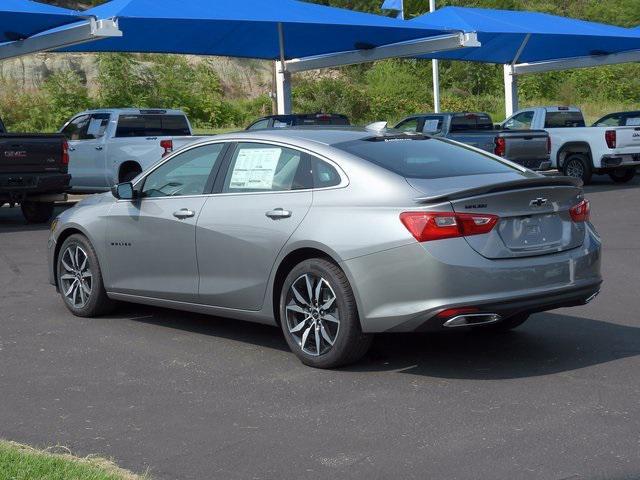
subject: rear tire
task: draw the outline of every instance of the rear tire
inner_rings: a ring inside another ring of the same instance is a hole
[[[52,216],[54,208],[54,202],[42,202],[26,201],[21,203],[21,209],[24,216],[28,223],[44,223],[50,220]]]
[[[371,345],[373,335],[362,333],[359,317],[353,292],[343,271],[332,262],[319,258],[313,258],[302,262],[295,266],[285,279],[280,295],[280,322],[286,340],[290,348],[304,364],[317,368],[333,368],[353,363],[363,357]]]
[[[616,183],[626,183],[632,180],[635,176],[636,172],[635,167],[630,169],[617,169],[609,173],[610,178]]]
[[[59,290],[66,307],[75,315],[81,317],[92,317],[106,314],[112,311],[115,305],[114,301],[108,298],[104,286],[100,267],[96,253],[90,242],[84,235],[74,234],[67,238],[60,248],[57,260],[57,278]]]
[[[498,333],[507,332],[520,326],[525,323],[528,319],[530,315],[527,313],[521,313],[500,321],[496,323],[484,326],[485,327],[478,327],[479,330]]]
[[[591,182],[592,174],[592,169],[590,161],[586,156],[579,154],[571,154],[565,161],[563,165],[563,175],[581,179],[585,185],[589,184]]]

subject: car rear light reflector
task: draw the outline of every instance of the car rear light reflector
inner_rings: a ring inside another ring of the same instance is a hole
[[[483,234],[490,232],[498,222],[499,218],[498,216],[486,214],[466,214],[451,212],[403,212],[400,216],[401,221],[418,242],[423,242],[427,241]]]
[[[571,217],[574,222],[585,222],[589,221],[590,217],[590,202],[587,200],[582,200],[581,202],[574,206],[570,209],[570,213]]]
[[[442,319],[450,318],[462,315],[476,313],[480,311],[478,307],[459,307],[457,308],[452,308],[444,310],[438,313],[435,317]]]
[[[552,147],[551,139],[549,135],[547,138],[547,152],[550,156],[551,153]]]
[[[614,130],[609,130],[605,131],[605,138],[608,148],[613,149],[615,149],[617,144],[617,138],[616,131]]]
[[[62,160],[62,165],[68,165],[69,163],[69,148],[68,143],[66,139],[63,139],[62,144],[62,157],[61,162]]]
[[[494,141],[495,144],[494,153],[499,156],[504,157],[504,156],[506,152],[506,142],[505,138],[501,137],[496,137]]]
[[[164,150],[162,157],[163,155],[163,157],[167,155],[173,151],[173,142],[170,138],[169,140],[162,140],[160,141],[160,145]]]

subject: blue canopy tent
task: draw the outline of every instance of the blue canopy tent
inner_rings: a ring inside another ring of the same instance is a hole
[[[0,43],[22,40],[38,33],[81,20],[77,12],[62,8],[52,6],[27,0],[2,0],[0,3]]]
[[[123,38],[114,38],[64,49],[73,52],[135,52],[210,55],[278,60],[276,84],[279,113],[290,113],[290,79],[285,64],[285,60],[349,51],[355,58],[370,55],[373,50],[379,53],[382,46],[402,44],[403,48],[412,48],[403,55],[431,52],[435,49],[459,48],[476,45],[475,38],[442,30],[380,16],[292,0],[114,0],[84,12],[97,18],[115,20],[124,33]]]
[[[517,75],[527,73],[640,61],[640,29],[631,29],[535,12],[456,7],[446,7],[407,22],[429,28],[441,28],[466,32],[476,32],[481,44],[479,48],[434,53],[421,58],[430,58],[505,64],[505,87],[507,116],[517,109]]]
[[[434,54],[430,58],[449,59],[504,64],[516,62],[529,63],[569,58],[604,55],[640,49],[640,37],[638,33],[625,28],[542,13],[525,11],[494,10],[477,8],[455,7],[446,7],[412,19],[409,23],[431,28],[435,26],[446,29],[477,32],[478,38],[482,44],[480,48]]]

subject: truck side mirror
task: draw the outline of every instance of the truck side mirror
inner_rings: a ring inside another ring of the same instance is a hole
[[[135,192],[133,186],[131,182],[124,182],[116,185],[112,187],[112,193],[115,198],[123,200],[131,200],[135,198]]]

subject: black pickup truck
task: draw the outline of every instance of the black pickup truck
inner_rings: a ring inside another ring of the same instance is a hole
[[[4,125],[0,119],[0,207],[7,203],[12,207],[19,203],[24,216],[29,223],[43,223],[48,221],[52,215],[55,201],[66,199],[66,195],[71,177],[67,172],[69,159],[67,142],[64,136],[56,134],[11,134],[6,132]]]

